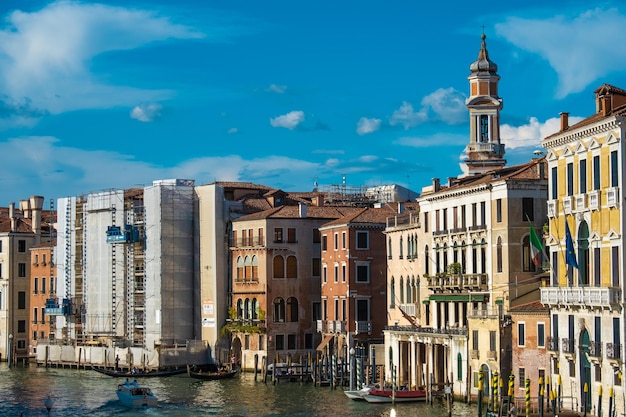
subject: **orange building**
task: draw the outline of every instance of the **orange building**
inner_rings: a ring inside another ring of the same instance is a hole
[[[56,293],[56,285],[55,268],[53,260],[54,247],[56,246],[56,242],[47,242],[32,246],[30,249],[31,258],[30,277],[30,311],[28,353],[31,358],[36,355],[37,344],[39,340],[48,339],[51,325],[50,317],[46,317],[44,310],[47,298],[54,298]]]

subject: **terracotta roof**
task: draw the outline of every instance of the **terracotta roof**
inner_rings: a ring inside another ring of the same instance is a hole
[[[31,223],[30,219],[24,219],[20,218],[16,220],[15,233],[32,233]],[[7,233],[11,232],[11,221],[7,218],[0,222],[0,233]]]
[[[514,307],[510,307],[509,310],[511,312],[547,312],[551,309],[543,304],[538,300],[519,305]]]
[[[300,210],[298,206],[281,206],[240,217],[233,221],[244,221],[264,219],[274,218],[295,219],[300,218]],[[322,207],[312,206],[306,206],[306,218],[313,219],[337,219],[355,211],[360,211],[361,209],[351,207],[337,206],[326,206]]]
[[[356,223],[380,223],[386,226],[386,221],[389,216],[396,213],[390,206],[386,206],[383,208],[366,208],[360,209],[356,212],[342,217],[328,223],[324,224],[324,227]]]

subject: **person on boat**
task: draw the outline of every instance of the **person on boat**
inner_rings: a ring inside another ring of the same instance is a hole
[[[115,362],[115,370],[117,371],[119,367],[119,355],[116,355]]]

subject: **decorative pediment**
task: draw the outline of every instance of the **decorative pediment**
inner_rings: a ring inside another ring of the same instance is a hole
[[[588,149],[587,148],[583,142],[584,141],[579,141],[575,151],[578,154],[587,152]]]
[[[546,245],[553,246],[558,245],[559,243],[558,239],[556,239],[551,233],[546,240]]]
[[[606,239],[613,240],[622,238],[621,237],[619,233],[618,233],[613,229],[612,228],[606,236]]]
[[[562,155],[563,157],[567,157],[575,155],[574,154],[574,153],[570,147],[566,147],[563,152]]]
[[[620,141],[619,137],[616,137],[613,133],[609,133],[606,142],[608,145],[619,143]]]
[[[596,232],[598,231],[593,231],[595,232],[592,232],[588,239],[590,240],[588,241],[599,241],[603,238]]]
[[[601,147],[601,143],[599,142],[597,138],[593,137],[591,140],[591,142],[589,144],[589,149],[598,149]]]
[[[548,161],[554,161],[558,160],[558,155],[552,150],[550,150],[547,155],[546,157]]]

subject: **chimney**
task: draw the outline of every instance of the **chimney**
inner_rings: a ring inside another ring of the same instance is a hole
[[[568,118],[569,113],[567,112],[561,112],[560,115],[560,130],[563,131],[569,129]]]
[[[602,108],[602,112],[603,116],[608,116],[611,112],[612,111],[611,100],[612,96],[607,94],[607,95],[601,97],[602,103],[603,101]]]
[[[19,205],[20,203],[20,209],[22,213],[23,218],[30,218],[30,212],[29,201],[27,200],[20,200]]]
[[[398,214],[403,214],[404,210],[404,203],[402,202],[398,202]]]
[[[433,178],[432,181],[433,191],[436,192],[440,191],[441,187],[440,186],[440,179],[438,178]]]
[[[8,214],[10,219],[10,229],[11,233],[16,231],[16,227],[15,208],[15,204],[16,203],[12,202],[9,205],[9,210]]]
[[[42,196],[30,196],[30,205],[32,212],[32,229],[34,234],[37,235],[41,233],[41,219],[44,197]]]
[[[299,217],[302,218],[306,218],[307,216],[307,208],[306,204],[302,203],[299,203]]]

